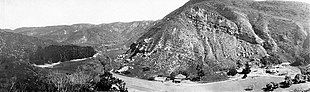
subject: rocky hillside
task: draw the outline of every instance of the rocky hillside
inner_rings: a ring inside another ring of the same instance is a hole
[[[220,71],[239,66],[251,61],[255,65],[262,65],[275,64],[283,62],[301,62],[305,64],[309,63],[309,55],[307,50],[309,47],[309,25],[310,13],[309,11],[310,5],[296,2],[280,1],[262,1],[240,0],[191,0],[183,6],[167,15],[159,22],[153,26],[133,44],[130,47],[123,60],[116,60],[125,65],[134,66],[130,76],[137,76],[141,78],[148,78],[155,75],[160,75],[169,76],[180,73],[187,75],[189,79],[214,80],[220,80],[224,78]],[[212,78],[209,77],[216,76]]]

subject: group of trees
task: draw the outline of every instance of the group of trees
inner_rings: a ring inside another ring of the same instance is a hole
[[[128,92],[127,88],[125,87],[126,83],[125,85],[124,81],[121,80],[112,76],[112,74],[108,72],[103,73],[105,74],[100,75],[100,81],[97,83],[96,83],[94,87],[95,87],[95,90],[102,91],[110,91],[108,90],[117,91],[124,92]]]
[[[85,58],[93,56],[96,52],[93,47],[88,46],[84,47],[73,45],[51,45],[44,48],[39,47],[37,51],[30,57],[30,61],[35,63],[36,64],[54,63],[61,61],[66,61],[70,60],[77,59]]]
[[[106,91],[110,91],[112,90],[117,91],[126,92],[125,83],[121,80],[112,76],[112,74],[108,72],[104,72],[98,68],[104,66],[99,66],[95,69],[94,66],[89,64],[95,64],[93,63],[100,64],[100,63],[94,61],[90,61],[88,65],[84,64],[73,72],[68,73],[64,70],[54,70],[35,67],[26,61],[22,60],[18,61],[8,59],[0,61],[4,61],[0,65],[0,92],[85,92]]]
[[[32,91],[47,92],[86,92],[105,91],[113,91],[128,92],[127,88],[125,87],[125,83],[121,80],[112,76],[112,74],[108,72],[105,73],[99,76],[99,81],[95,82],[93,81],[89,81],[93,79],[86,79],[85,83],[73,83],[71,78],[66,77],[66,74],[56,74],[56,76],[34,76],[36,75],[25,76],[24,78],[18,77],[13,77],[11,78],[12,82],[9,84],[10,86],[6,88],[6,91],[29,91],[34,92]],[[76,77],[80,77],[82,76],[78,76]]]

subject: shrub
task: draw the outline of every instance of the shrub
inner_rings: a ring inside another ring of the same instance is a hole
[[[198,71],[197,74],[200,78],[201,77],[205,75],[205,71],[204,73],[203,68],[201,65],[197,65],[196,70]]]
[[[232,76],[234,76],[239,72],[234,68],[230,69],[229,68],[229,72],[228,70],[227,75]]]
[[[127,88],[125,87],[125,83],[121,80],[112,76],[112,74],[108,72],[103,73],[105,74],[100,75],[100,79],[101,78],[99,82],[95,84],[95,90],[100,91],[112,91],[110,90],[124,92],[128,92]],[[118,89],[113,89],[112,86],[114,85],[118,87]]]
[[[296,61],[290,64],[292,66],[299,66],[304,65],[302,61]]]

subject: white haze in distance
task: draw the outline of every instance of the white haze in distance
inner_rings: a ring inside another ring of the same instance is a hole
[[[171,12],[184,4],[190,0],[0,0],[0,29],[14,29],[20,27],[36,27],[40,26],[63,25],[68,25],[80,23],[86,23],[97,24],[115,22],[126,22],[144,20],[157,20],[162,18]],[[305,2],[309,3],[309,0],[294,0],[297,1]]]

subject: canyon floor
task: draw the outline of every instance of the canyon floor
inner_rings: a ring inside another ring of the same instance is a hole
[[[261,92],[265,91],[263,89],[267,83],[271,82],[275,82],[278,83],[284,81],[284,76],[279,76],[276,74],[271,74],[265,73],[266,69],[256,68],[251,70],[254,71],[250,73],[246,79],[241,79],[242,75],[237,74],[237,75],[229,78],[229,80],[216,82],[208,83],[201,83],[186,81],[182,81],[182,83],[174,83],[171,81],[162,82],[154,81],[150,81],[136,78],[128,77],[121,75],[113,73],[114,76],[121,79],[125,81],[127,87],[130,92],[242,92],[246,91],[245,89],[249,87],[253,87],[253,91],[252,89],[251,92]],[[289,92],[299,90],[310,90],[310,82],[306,82],[306,83],[297,84],[293,84],[291,87],[287,88],[279,88],[273,91],[278,92]],[[277,69],[279,73],[284,72],[288,72],[287,76],[292,76],[292,79],[295,74],[296,74],[300,73],[299,69],[295,67],[288,66],[286,67]]]

